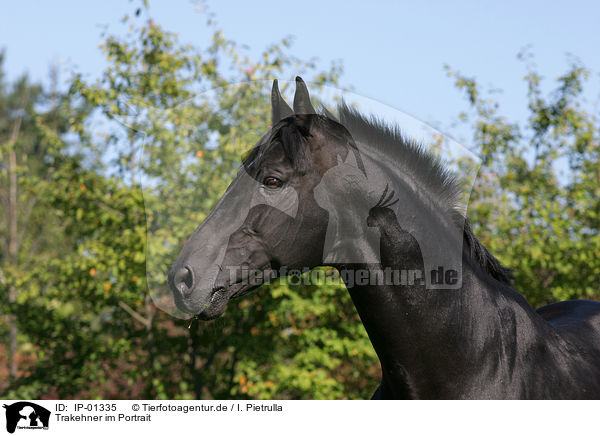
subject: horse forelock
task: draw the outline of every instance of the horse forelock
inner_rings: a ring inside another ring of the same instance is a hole
[[[291,116],[279,121],[258,143],[250,152],[243,162],[245,169],[251,174],[255,174],[258,170],[263,165],[265,157],[278,145],[282,148],[284,155],[291,163],[295,171],[302,173],[306,172],[310,164],[309,158],[306,152],[306,144],[307,140],[302,134],[296,124],[295,117]]]

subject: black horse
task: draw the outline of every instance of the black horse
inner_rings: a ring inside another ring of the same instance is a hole
[[[318,115],[311,104],[305,83],[297,77],[293,111],[282,98],[275,80],[272,93],[272,127],[244,161],[243,168],[211,215],[192,233],[168,275],[178,308],[200,319],[210,320],[223,314],[229,299],[245,294],[285,270],[331,265],[338,268],[382,365],[382,380],[372,398],[489,399],[600,399],[600,302],[579,300],[561,302],[534,310],[511,285],[511,274],[475,237],[457,205],[462,187],[457,180],[437,159],[393,129],[341,104],[338,121],[328,111]],[[259,281],[251,271],[264,273]]]

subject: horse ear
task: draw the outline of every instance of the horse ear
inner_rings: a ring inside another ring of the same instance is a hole
[[[294,112],[298,115],[313,114],[317,114],[311,103],[309,95],[308,90],[304,81],[298,76],[296,78],[296,90],[294,100]]]
[[[290,107],[281,96],[278,86],[278,82],[276,78],[273,83],[271,98],[272,106],[272,125],[274,125],[282,119],[294,114],[293,111]]]
[[[293,106],[296,117],[297,125],[303,134],[309,134],[310,130],[310,125],[313,119],[312,115],[317,114],[311,103],[307,87],[304,81],[298,75],[296,78],[296,89]]]

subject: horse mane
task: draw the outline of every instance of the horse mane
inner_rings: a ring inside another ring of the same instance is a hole
[[[338,106],[339,121],[350,133],[355,140],[380,150],[392,159],[404,172],[408,174],[429,192],[432,196],[434,201],[457,222],[464,222],[463,240],[469,252],[470,258],[480,266],[483,271],[493,278],[510,286],[513,276],[511,270],[503,266],[497,258],[493,256],[477,238],[472,231],[471,226],[460,207],[460,197],[463,190],[463,184],[454,172],[445,167],[441,159],[424,148],[422,144],[404,137],[397,125],[390,125],[375,117],[367,118],[357,110],[343,103]],[[335,120],[328,111],[324,110],[325,115]]]

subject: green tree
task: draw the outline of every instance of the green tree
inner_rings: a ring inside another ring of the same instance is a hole
[[[585,100],[584,86],[590,72],[574,59],[567,72],[556,79],[556,88],[544,96],[541,77],[530,54],[525,52],[518,56],[525,62],[527,72],[524,78],[528,88],[528,120],[512,121],[500,113],[500,106],[492,94],[486,96],[475,80],[448,69],[449,75],[454,78],[456,86],[467,95],[470,110],[460,115],[473,132],[473,143],[480,150],[483,162],[471,200],[469,212],[476,233],[503,262],[514,270],[516,287],[535,306],[566,299],[583,298],[599,299],[600,253],[600,159],[599,137],[600,125],[591,103]]]
[[[52,184],[54,169],[48,165],[48,159],[65,151],[68,144],[55,142],[53,138],[65,133],[70,123],[85,116],[85,110],[72,107],[66,97],[57,91],[57,70],[51,70],[51,89],[45,92],[39,84],[32,84],[25,74],[10,84],[5,82],[2,72],[2,62],[4,54],[0,53],[0,200],[3,212],[0,218],[0,312],[5,314],[0,327],[9,331],[1,337],[9,339],[1,344],[6,350],[7,380],[14,382],[26,371],[27,361],[34,357],[35,351],[26,334],[28,320],[22,317],[18,308],[25,298],[42,295],[53,280],[44,271],[45,266],[50,260],[62,257],[66,252],[60,217],[53,213],[50,193],[56,188]],[[36,275],[45,275],[46,282],[34,284]],[[0,378],[0,389],[6,384]]]

